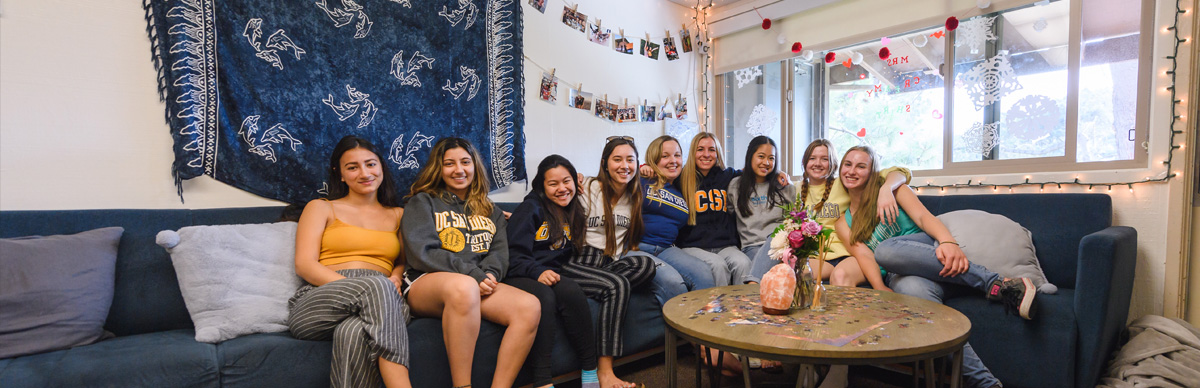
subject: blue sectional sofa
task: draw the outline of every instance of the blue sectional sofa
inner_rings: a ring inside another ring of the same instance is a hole
[[[94,386],[247,387],[327,387],[331,343],[295,340],[285,333],[250,335],[214,345],[197,342],[167,252],[153,243],[157,231],[195,225],[273,222],[280,215],[281,207],[195,210],[0,211],[0,237],[73,233],[108,226],[124,226],[117,262],[115,298],[105,327],[118,337],[74,349],[0,360],[0,387]],[[1040,295],[1039,318],[1029,322],[1004,313],[1003,309],[977,294],[949,299],[945,303],[963,312],[973,323],[971,342],[985,364],[1009,387],[1093,387],[1127,320],[1136,256],[1136,232],[1129,227],[1112,226],[1111,198],[1101,194],[992,195],[924,196],[920,198],[934,215],[961,209],[978,209],[1006,216],[1030,229],[1040,262],[1049,280],[1060,288],[1056,295]],[[438,319],[416,319],[409,325],[412,377],[415,387],[450,387],[448,367]],[[649,292],[636,292],[630,306],[624,347],[632,353],[660,347],[664,331],[659,306]],[[503,328],[487,323],[483,324],[475,357],[474,386],[488,386]],[[554,351],[554,371],[560,375],[576,370],[577,361],[560,328]],[[510,210],[515,204],[500,204]]]
[[[1136,231],[1130,227],[1112,226],[1112,198],[1103,194],[991,194],[975,195],[920,196],[922,201],[934,215],[963,209],[976,209],[1006,216],[1031,231],[1039,262],[1048,280],[1060,289],[1055,295],[1038,294],[1039,310],[1035,321],[1027,321],[1005,314],[1005,310],[977,293],[945,300],[945,304],[964,313],[973,322],[970,342],[986,366],[1008,387],[1094,387],[1111,353],[1116,350],[1118,336],[1126,324],[1132,290],[1136,255]]]
[[[331,342],[295,340],[285,333],[247,335],[217,344],[195,342],[193,326],[184,303],[168,253],[155,244],[155,234],[162,230],[176,230],[185,226],[276,222],[284,208],[280,207],[192,210],[125,210],[13,211],[0,212],[0,238],[34,235],[70,234],[107,226],[124,226],[116,264],[115,296],[104,328],[117,336],[85,347],[0,360],[0,388],[29,387],[328,387]],[[415,387],[450,387],[449,368],[442,340],[440,319],[416,319],[410,323],[411,378]],[[661,346],[664,331],[659,305],[651,293],[642,289],[631,300],[624,347],[632,354]],[[482,327],[474,359],[473,386],[489,386],[503,327],[485,322]],[[560,329],[554,350],[554,372],[561,375],[578,370],[578,361]],[[517,204],[500,204],[509,211]],[[529,382],[524,373],[517,382]]]

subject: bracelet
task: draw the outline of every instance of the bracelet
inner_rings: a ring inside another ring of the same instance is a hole
[[[951,244],[959,246],[961,246],[958,242],[952,241],[943,241],[945,242],[940,241],[939,244],[939,245],[944,244]]]

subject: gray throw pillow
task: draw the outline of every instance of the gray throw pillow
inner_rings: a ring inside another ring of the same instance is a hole
[[[119,243],[124,230],[120,227],[109,227],[68,235],[36,236],[0,239],[0,359],[46,352],[90,344],[112,336],[103,329],[114,295],[115,265]]]
[[[281,222],[272,224],[193,226],[181,228],[178,232],[167,230],[157,234],[156,242],[170,253],[184,300],[196,330],[196,342],[215,343],[249,334],[287,331],[288,312],[287,301],[304,282],[294,271],[295,222]]]
[[[1053,294],[1057,292],[1057,287],[1048,281],[1038,262],[1030,231],[1007,217],[978,210],[959,210],[937,216],[946,226],[955,238],[970,261],[979,264],[1000,275],[1007,278],[1029,277],[1040,293]]]

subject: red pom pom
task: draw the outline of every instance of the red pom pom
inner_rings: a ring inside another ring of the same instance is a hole
[[[828,63],[832,63],[834,62],[836,58],[836,54],[834,52],[830,52],[825,55],[825,62]]]
[[[948,31],[952,31],[956,29],[959,25],[959,20],[955,17],[952,16],[947,19],[945,23],[945,27]]]
[[[770,19],[766,18],[764,18],[762,22],[762,28],[765,30],[770,29],[772,23]]]
[[[799,42],[794,42],[791,47],[791,51],[794,53],[798,53],[802,51],[802,44]]]
[[[884,47],[880,49],[878,54],[880,59],[883,60],[887,60],[890,56],[890,52],[889,48],[885,47]]]

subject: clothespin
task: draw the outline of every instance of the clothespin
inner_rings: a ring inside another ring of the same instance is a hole
[[[550,79],[553,81],[555,79],[555,75],[556,69],[554,68],[552,68],[550,72]]]
[[[627,108],[628,106],[628,100],[626,97],[623,102],[622,108]]]
[[[652,41],[649,34],[647,32],[645,35],[645,39],[647,43],[653,42]]]
[[[643,105],[648,105],[648,100],[643,100]]]
[[[578,89],[576,89],[580,91],[580,92],[584,91],[582,89],[582,83],[581,83],[579,84],[578,85]]]
[[[689,34],[688,33],[688,28],[686,24],[681,24],[681,33],[685,35]]]
[[[625,34],[623,30],[624,29],[618,28],[618,30],[620,34],[622,39],[628,39]]]
[[[596,25],[597,31],[600,31],[601,29],[601,21],[598,17],[596,20]]]
[[[677,102],[678,101],[682,101],[682,94],[678,94]]]
[[[603,100],[606,105],[608,102],[607,94],[605,94]]]
[[[664,100],[664,102],[662,106],[664,106],[664,107],[669,104],[669,98],[668,98]]]
[[[577,12],[578,4],[577,2],[572,8],[572,13]]]
[[[671,34],[669,30],[670,29],[666,30],[666,39],[671,39]]]

